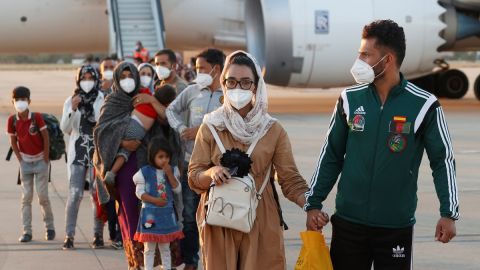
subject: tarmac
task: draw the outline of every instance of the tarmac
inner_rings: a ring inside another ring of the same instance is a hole
[[[480,142],[477,137],[480,132],[480,102],[475,99],[470,91],[463,100],[440,100],[444,105],[455,152],[460,206],[460,219],[457,223],[457,237],[447,244],[442,244],[434,240],[434,231],[439,215],[438,211],[439,207],[426,154],[423,160],[418,181],[418,208],[416,213],[417,223],[414,230],[414,269],[431,270],[480,270],[480,212],[477,207],[480,203]],[[89,247],[93,237],[93,228],[91,202],[88,193],[85,193],[79,213],[75,241],[76,251],[62,251],[65,226],[65,205],[67,194],[66,163],[62,160],[52,162],[52,181],[49,187],[50,197],[55,218],[57,237],[54,241],[44,241],[44,230],[38,202],[34,199],[33,208],[33,241],[27,244],[19,243],[18,239],[21,233],[20,206],[21,189],[16,184],[18,163],[15,159],[9,162],[2,160],[0,164],[0,171],[3,176],[0,182],[0,269],[66,269],[70,270],[83,269],[95,270],[100,269],[127,269],[124,252],[108,248],[96,250]],[[273,87],[270,93],[270,107],[273,114],[288,131],[297,165],[304,178],[309,182],[327,129],[331,111],[341,89],[334,89],[329,91],[281,88]],[[69,70],[58,71],[0,71],[0,88],[3,93],[0,97],[0,122],[5,124],[8,114],[12,112],[10,101],[10,92],[14,85],[23,84],[36,90],[32,95],[32,110],[48,112],[61,116],[61,108],[66,97],[73,92],[75,71]],[[284,233],[287,264],[287,269],[293,269],[302,244],[298,234],[305,229],[305,213],[295,205],[280,196],[285,218],[290,229]],[[325,203],[325,208],[330,215],[334,213],[334,201],[336,188],[335,186]],[[0,149],[6,154],[9,144],[7,135],[0,138]],[[331,225],[324,227],[324,234],[329,244],[331,235]],[[480,71],[477,67],[467,72],[469,78]],[[105,227],[105,237],[109,233]]]

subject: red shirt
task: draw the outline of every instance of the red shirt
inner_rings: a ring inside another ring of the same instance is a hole
[[[141,104],[136,106],[135,109],[137,111],[148,117],[155,119],[157,118],[157,113],[151,104],[147,103],[149,104]],[[148,88],[141,88],[139,91],[139,93],[147,94],[151,96],[153,96]]]
[[[24,119],[19,118],[18,114],[12,115],[8,118],[7,125],[7,133],[11,136],[16,136],[18,145],[22,159],[29,162],[36,161],[43,159],[44,144],[40,131],[47,128],[47,127],[43,119],[39,113],[34,113],[35,117],[35,121],[32,121],[32,114],[30,111],[28,114],[28,118]],[[13,124],[14,117],[16,117],[16,121],[15,126]]]
[[[142,62],[148,62],[149,60],[149,52],[146,48],[142,48],[140,51],[136,51],[135,49],[134,54],[134,58],[140,58],[144,61]]]

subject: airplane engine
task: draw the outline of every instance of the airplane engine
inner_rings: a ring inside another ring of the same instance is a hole
[[[407,45],[406,57],[402,66],[402,72],[409,78],[430,74],[435,66],[434,61],[444,55],[438,50],[446,41],[438,34],[446,27],[440,17],[446,10],[437,1],[431,0],[423,1],[413,0],[397,1],[393,0],[377,1],[360,1],[350,0],[328,1],[302,0],[245,0],[245,19],[247,43],[248,50],[253,53],[264,67],[266,81],[275,85],[301,87],[329,87],[354,84],[350,69],[357,55],[363,26],[376,19],[392,19],[404,28]]]

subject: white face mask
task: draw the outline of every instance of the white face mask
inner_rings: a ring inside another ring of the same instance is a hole
[[[171,73],[171,70],[163,66],[156,66],[156,71],[157,75],[160,80],[163,80],[169,77]]]
[[[108,80],[112,80],[113,78],[113,71],[111,70],[105,70],[103,73],[103,79]]]
[[[206,73],[198,73],[196,79],[195,77],[194,82],[198,84],[200,87],[205,88],[209,86],[213,83],[213,79],[211,75]]]
[[[230,89],[226,91],[227,97],[232,106],[239,110],[243,108],[251,102],[253,97],[253,92],[249,90],[245,90],[236,88],[237,89]]]
[[[152,77],[150,76],[145,75],[140,77],[140,82],[142,86],[147,88],[149,87],[152,80]]]
[[[29,105],[28,102],[29,101],[15,101],[14,104],[15,110],[20,113],[21,113],[27,110]]]
[[[135,83],[134,79],[130,78],[125,78],[127,79],[120,80],[120,86],[126,93],[130,93],[134,91],[136,86]]]
[[[380,59],[375,65],[371,66],[369,64],[362,60],[358,58],[355,61],[350,71],[352,75],[357,83],[372,83],[375,79],[376,78],[384,73],[385,69],[377,75],[375,75],[373,68],[381,62],[387,55],[386,55]]]
[[[84,92],[88,93],[93,89],[95,82],[90,80],[84,80],[80,81],[80,87]]]

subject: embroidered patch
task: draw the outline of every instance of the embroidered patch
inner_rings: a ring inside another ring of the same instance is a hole
[[[393,134],[389,137],[388,142],[388,146],[391,151],[395,153],[399,153],[403,151],[407,146],[407,141],[403,134]]]
[[[361,106],[357,108],[354,113],[355,115],[362,114],[366,114],[366,113],[363,106]]]
[[[399,122],[391,121],[389,125],[389,132],[393,133],[397,133],[408,134],[410,133],[411,126],[411,122]]]
[[[224,102],[224,96],[223,95],[219,97],[219,101],[222,105]]]
[[[150,229],[154,227],[155,225],[155,221],[152,219],[148,220],[143,224],[143,226],[145,229]]]
[[[35,135],[37,134],[39,130],[37,126],[33,123],[33,120],[31,124],[29,127],[29,134],[31,135]]]
[[[364,131],[365,121],[365,117],[362,115],[355,115],[352,122],[351,129],[354,131]]]

